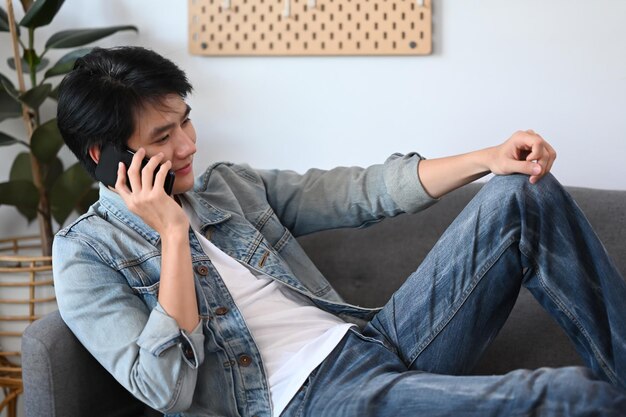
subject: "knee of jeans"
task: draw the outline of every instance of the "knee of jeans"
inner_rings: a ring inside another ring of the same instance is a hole
[[[543,204],[554,202],[562,203],[562,198],[564,195],[564,189],[552,174],[549,173],[543,177],[535,184],[531,184],[527,175],[517,174],[502,176],[496,176],[489,181],[485,186],[486,190],[490,196],[498,201],[503,202],[509,197],[521,198],[525,200],[529,197]]]

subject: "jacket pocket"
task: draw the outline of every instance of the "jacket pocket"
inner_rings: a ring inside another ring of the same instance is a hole
[[[160,282],[157,282],[149,286],[131,286],[133,291],[147,306],[151,310],[155,308],[157,304],[158,300],[158,294],[159,290]]]

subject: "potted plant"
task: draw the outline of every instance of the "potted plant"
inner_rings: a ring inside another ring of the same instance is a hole
[[[30,221],[38,219],[40,231],[39,242],[31,242],[29,238],[0,239],[0,306],[6,305],[11,315],[1,314],[0,384],[5,396],[0,403],[0,412],[7,406],[9,416],[15,416],[17,399],[22,391],[21,370],[17,361],[8,358],[19,355],[19,339],[25,326],[53,308],[46,306],[54,302],[51,274],[51,252],[53,236],[53,219],[60,227],[73,211],[83,212],[96,198],[98,192],[93,180],[77,161],[66,169],[58,154],[64,143],[57,127],[56,119],[42,120],[41,107],[46,100],[57,100],[57,89],[52,82],[73,69],[74,61],[89,52],[90,48],[72,50],[61,55],[52,66],[50,55],[57,50],[81,47],[123,30],[138,30],[133,26],[119,26],[91,29],[75,29],[59,31],[48,39],[42,52],[35,49],[35,32],[37,28],[48,25],[54,18],[63,4],[63,0],[21,0],[25,14],[18,24],[14,21],[12,0],[6,0],[7,9],[0,7],[0,30],[12,46],[14,57],[8,60],[9,67],[15,71],[16,84],[0,70],[0,122],[13,118],[23,118],[25,132],[24,137],[14,137],[0,130],[0,146],[20,146],[25,149],[13,159],[8,181],[0,183],[0,204],[12,205]],[[31,256],[22,254],[23,249],[31,249],[41,246],[42,256]],[[28,88],[23,78],[30,80]]]
[[[0,146],[21,146],[25,151],[18,154],[13,161],[8,181],[0,183],[0,204],[12,205],[30,221],[37,219],[39,224],[42,254],[48,257],[51,253],[53,234],[53,219],[60,227],[73,211],[83,212],[97,197],[97,190],[92,179],[77,161],[66,169],[57,154],[64,144],[56,124],[56,119],[41,120],[40,108],[46,99],[57,100],[57,88],[52,83],[73,68],[75,60],[89,52],[90,48],[83,48],[69,51],[60,56],[52,66],[50,54],[59,50],[81,47],[120,31],[130,30],[137,31],[137,27],[128,25],[89,29],[74,29],[59,31],[48,38],[42,51],[35,50],[35,29],[50,24],[63,4],[64,0],[21,0],[25,15],[17,25],[14,19],[11,0],[7,0],[7,11],[0,7],[0,32],[5,32],[12,45],[15,57],[8,60],[8,66],[16,72],[17,87],[9,77],[0,71],[0,122],[12,118],[23,118],[25,130],[24,138],[16,138],[0,130]],[[29,87],[25,87],[24,76],[29,79]]]

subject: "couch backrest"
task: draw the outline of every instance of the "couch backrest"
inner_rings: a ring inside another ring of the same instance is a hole
[[[302,237],[298,240],[319,268],[347,301],[371,307],[384,305],[391,295],[420,264],[441,234],[480,188],[481,183],[474,183],[457,190],[447,195],[433,207],[414,215],[401,215],[363,229],[342,229],[325,231]],[[586,215],[615,262],[622,275],[626,277],[626,191],[612,191],[567,187],[569,191]]]

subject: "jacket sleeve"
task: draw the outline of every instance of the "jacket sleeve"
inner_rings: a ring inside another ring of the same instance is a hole
[[[276,170],[258,171],[266,188],[267,199],[282,222],[296,236],[326,229],[342,227],[363,227],[388,217],[403,213],[415,213],[428,207],[438,201],[427,194],[418,177],[418,164],[423,159],[417,152],[405,155],[393,154],[383,164],[371,166],[367,168],[353,167],[340,167],[329,170],[312,169],[301,175],[292,171]]]
[[[190,406],[195,388],[198,367],[204,360],[202,322],[190,333],[180,329],[176,321],[157,304],[151,311],[134,292],[120,272],[99,256],[98,251],[77,233],[67,232],[56,236],[53,246],[53,272],[59,310],[65,322],[83,345],[116,380],[140,400],[154,408],[167,413],[182,411]]]

